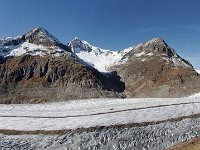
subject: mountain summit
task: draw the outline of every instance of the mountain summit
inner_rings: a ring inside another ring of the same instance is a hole
[[[90,45],[87,43],[83,41],[82,41],[77,37],[76,37],[71,41],[67,44],[71,49],[73,51],[71,52],[78,53],[81,51],[90,52],[93,50],[91,46],[92,45]]]
[[[46,30],[42,27],[38,27],[34,29],[22,36],[22,38],[24,38],[26,42],[27,42],[38,45],[49,46],[49,47],[51,46],[55,46],[59,44],[61,44],[61,42]]]
[[[115,64],[115,66],[110,67],[114,70],[117,70],[119,74],[125,83],[126,85],[126,92],[128,96],[133,97],[177,97],[185,95],[189,95],[193,93],[198,91],[200,80],[198,73],[194,69],[192,65],[187,61],[179,56],[174,49],[170,48],[164,40],[160,38],[154,38],[154,39],[136,46],[120,59],[125,62],[120,64]]]
[[[165,60],[170,63],[170,61],[173,65],[173,66],[190,68],[193,69],[193,66],[187,61],[179,56],[174,49],[170,48],[166,42],[161,38],[155,38],[151,40],[142,44],[139,44],[136,46],[128,53],[122,58],[122,60],[124,59],[139,60],[144,61],[148,61],[149,59],[157,57],[157,58]]]
[[[84,61],[90,66],[94,67],[95,68],[101,72],[109,72],[109,70],[108,68],[116,63],[118,63],[125,54],[130,50],[132,49],[129,49],[131,48],[120,51],[115,51],[103,49],[92,45],[88,42],[80,39],[76,37],[66,45],[71,48],[71,49],[78,57]]]
[[[14,38],[10,37],[8,38],[4,38],[0,39],[0,55],[4,57],[7,56],[20,56],[26,54],[34,55],[38,55],[42,56],[50,54],[55,55],[59,55],[64,52],[71,52],[71,51],[67,46],[63,44],[56,38],[48,32],[48,31],[41,27],[38,27],[21,36],[16,37]]]

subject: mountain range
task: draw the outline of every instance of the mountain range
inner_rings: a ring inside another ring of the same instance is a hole
[[[170,48],[162,38],[155,38],[147,42],[119,51],[105,50],[92,45],[85,41],[83,41],[76,37],[71,41],[66,44],[62,43],[42,27],[38,27],[20,36],[14,38],[8,37],[0,39],[0,92],[1,98],[0,103],[37,103],[53,101],[61,101],[71,99],[98,98],[103,97],[116,97],[120,98],[131,97],[183,97],[200,91],[200,78],[198,73],[189,62],[178,55],[174,49]]]

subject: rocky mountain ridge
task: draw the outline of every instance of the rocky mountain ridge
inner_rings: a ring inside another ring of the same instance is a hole
[[[97,98],[102,97],[124,97],[123,93],[124,89],[124,83],[120,81],[120,78],[115,71],[108,74],[110,75],[100,73],[99,71],[88,65],[74,54],[68,46],[61,43],[56,38],[43,28],[36,28],[21,36],[14,38],[4,38],[0,40],[1,49],[0,66],[0,94],[1,98],[0,103],[37,103],[53,101],[62,101],[72,99]]]
[[[8,56],[20,56],[26,54],[35,55],[39,55],[41,56],[50,54],[54,55],[58,55],[62,53],[64,53],[71,52],[71,51],[67,46],[63,44],[56,38],[48,32],[48,31],[41,27],[38,27],[21,36],[15,37],[16,38],[9,37],[5,37],[1,39],[0,40],[0,55],[5,57]]]
[[[199,74],[195,71],[193,67],[189,62],[182,58],[176,53],[174,49],[170,48],[163,39],[159,38],[155,38],[147,42],[140,44],[135,47],[124,56],[121,60],[127,60],[122,64],[117,64],[110,69],[116,70],[122,78],[126,85],[126,90],[127,94],[131,97],[177,97],[186,96],[199,91],[199,87],[200,79]]]
[[[179,56],[174,49],[170,48],[166,42],[161,38],[155,38],[151,40],[142,44],[140,44],[135,47],[128,53],[122,58],[122,60],[125,59],[130,59],[130,58],[135,60],[136,59],[140,59],[141,61],[145,61],[145,59],[149,59],[151,57],[160,56],[165,60],[168,62],[173,62],[173,65],[179,67],[183,67],[190,68],[192,69],[193,67],[189,62]]]
[[[147,42],[119,51],[114,51],[102,49],[94,46],[85,41],[81,41],[77,37],[65,45],[43,28],[38,27],[23,35],[15,38],[4,38],[0,40],[0,92],[2,99],[1,103],[30,103],[72,99],[103,97],[183,97],[200,91],[200,80],[199,75],[194,69],[192,65],[187,61],[179,56],[174,49],[170,48],[164,40],[160,38],[155,38]]]

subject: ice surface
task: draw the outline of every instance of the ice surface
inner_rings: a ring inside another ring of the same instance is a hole
[[[145,54],[145,51],[143,51],[134,55],[137,57],[139,57]]]
[[[0,129],[32,130],[51,130],[70,129],[74,129],[82,127],[86,128],[90,127],[99,126],[108,126],[116,124],[138,123],[164,120],[172,118],[176,118],[182,116],[186,116],[194,114],[200,113],[200,96],[196,96],[187,98],[157,99],[159,98],[151,99],[101,99],[79,100],[73,100],[65,102],[56,103],[20,105],[0,105]]]
[[[149,125],[145,126],[133,126],[121,127],[115,126],[107,128],[97,128],[91,131],[85,131],[81,132],[74,130],[64,135],[10,135],[0,135],[0,149],[32,149],[50,149],[54,150],[67,149],[73,150],[82,149],[88,149],[114,150],[118,149],[145,150],[161,150],[191,139],[195,137],[200,136],[200,119],[198,118],[185,119],[177,122],[170,122],[170,121],[162,123]]]

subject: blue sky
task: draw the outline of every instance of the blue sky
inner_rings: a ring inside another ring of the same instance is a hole
[[[0,37],[7,36],[15,36],[20,35],[38,26],[42,26],[64,43],[68,42],[76,36],[91,43],[93,45],[112,50],[120,50],[139,43],[147,41],[155,37],[161,37],[182,56],[190,61],[195,67],[200,69],[200,43],[199,45],[200,37],[200,8],[199,10],[200,0],[120,0],[1,0],[0,7]]]

